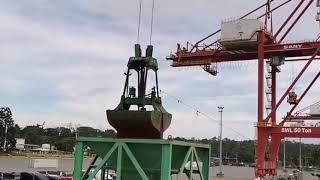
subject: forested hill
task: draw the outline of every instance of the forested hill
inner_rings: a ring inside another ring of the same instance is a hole
[[[7,139],[9,143],[7,148],[13,150],[15,145],[15,138],[25,138],[25,144],[35,144],[39,145],[48,143],[54,146],[59,150],[72,152],[75,142],[76,136],[103,137],[115,137],[115,131],[111,129],[107,130],[101,130],[88,127],[69,128],[63,127],[49,128],[45,128],[40,124],[32,126],[28,126],[21,128],[17,125],[13,125],[9,126],[8,131]],[[237,158],[239,162],[243,162],[249,164],[254,162],[254,141],[237,141],[225,138],[223,141],[223,158]],[[320,145],[306,144],[302,144],[302,160],[304,165],[309,166],[316,166],[320,167]],[[286,141],[286,164],[294,167],[299,164],[299,142]],[[214,137],[210,139],[187,139],[178,137],[174,140],[188,141],[189,142],[211,144],[211,157],[218,157],[219,153],[219,142],[218,138]],[[3,145],[4,127],[0,124],[0,144]],[[281,146],[279,163],[281,164],[283,151]]]

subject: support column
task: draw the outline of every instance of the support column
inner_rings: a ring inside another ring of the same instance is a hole
[[[257,120],[258,118],[257,129],[257,136],[256,157],[256,164],[255,171],[256,177],[263,177],[265,174],[265,158],[264,160],[266,148],[268,141],[267,129],[266,128],[264,122],[263,124],[264,118],[264,66],[264,36],[265,36],[263,31],[260,31],[258,35],[258,42],[259,40],[258,49],[258,115]]]
[[[202,156],[206,158],[203,159],[203,163],[204,165],[202,169],[203,173],[203,180],[209,180],[210,176],[210,164],[211,158],[210,160],[211,154],[211,147],[210,150],[205,152],[206,153]]]
[[[84,147],[83,142],[77,142],[76,147],[75,153],[74,170],[73,179],[78,180],[80,180],[82,176],[83,157],[84,152],[83,147]]]
[[[281,142],[281,135],[279,134],[272,134],[271,141],[271,169],[270,167],[271,171],[271,175],[275,175],[278,173],[276,172],[277,166],[278,156],[280,148]]]
[[[193,180],[193,167],[194,157],[194,153],[193,149],[192,149],[190,157],[190,166],[189,164],[190,169],[189,176],[189,180]]]
[[[266,149],[268,142],[268,135],[267,128],[265,127],[257,127],[258,129],[258,140],[256,150],[256,168],[255,166],[256,173],[255,171],[256,177],[263,177],[266,175],[265,158]]]
[[[117,163],[116,176],[116,180],[121,180],[122,163],[122,145],[123,144],[119,143],[118,150],[117,159]]]
[[[171,148],[172,148],[170,144],[163,144],[162,147],[162,152],[161,169],[161,180],[171,180],[171,165],[172,153]]]
[[[259,34],[258,41],[259,39],[258,54],[258,123],[262,122],[264,120],[263,116],[264,117],[264,80],[264,36],[265,36],[263,31],[260,31]]]

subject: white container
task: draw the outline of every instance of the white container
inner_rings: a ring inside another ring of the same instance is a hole
[[[220,42],[224,47],[229,48],[235,48],[245,46],[250,46],[257,45],[258,43],[258,35],[257,31],[263,30],[263,23],[262,23],[257,19],[239,19],[241,20],[237,20],[226,22],[222,22],[221,27],[221,38]]]
[[[24,150],[25,140],[24,138],[15,138],[16,142],[15,148],[19,150]]]
[[[200,170],[198,171],[202,170],[203,164],[202,162],[199,162],[199,169],[197,164],[196,161],[193,161],[192,164],[192,169],[195,170]],[[185,165],[185,169],[188,170],[190,170],[190,161],[188,161]]]
[[[50,151],[50,144],[43,144],[42,143],[41,148],[45,150]]]
[[[58,168],[58,159],[34,159],[30,160],[30,162],[29,167],[34,168]]]

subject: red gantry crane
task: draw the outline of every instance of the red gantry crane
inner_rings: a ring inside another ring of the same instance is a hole
[[[296,138],[320,138],[320,127],[314,126],[289,126],[290,122],[303,122],[309,120],[320,120],[320,113],[311,113],[302,116],[300,112],[293,114],[296,108],[318,78],[320,74],[320,70],[315,76],[310,83],[302,93],[298,95],[292,89],[312,63],[320,54],[320,41],[316,40],[312,41],[295,43],[283,43],[283,41],[301,18],[310,8],[313,3],[320,8],[320,2],[312,0],[268,0],[267,2],[258,7],[236,20],[221,23],[221,29],[193,44],[189,43],[184,47],[178,44],[176,53],[170,55],[167,59],[172,61],[172,67],[195,66],[200,66],[207,72],[213,75],[217,75],[217,65],[222,62],[256,60],[258,60],[257,66],[258,70],[258,94],[257,127],[256,162],[255,173],[256,177],[263,177],[267,175],[276,175],[278,156],[281,140],[287,137]],[[288,61],[304,61],[306,62],[291,84],[280,98],[281,99],[277,99],[277,75],[280,71],[280,66]],[[289,3],[295,6],[284,20],[283,24],[274,31],[273,24],[273,13],[282,7],[287,6]],[[277,121],[277,111],[279,107],[286,100],[292,106],[281,122]],[[270,89],[267,93],[267,99],[270,99],[270,107],[266,107],[267,113],[264,112],[265,104],[264,100],[265,92],[265,81]],[[248,19],[249,15],[260,12],[262,14],[255,19]],[[269,75],[265,78],[265,68],[267,67]],[[319,13],[317,13],[316,21],[319,21]],[[220,38],[212,40],[212,39],[220,34]]]

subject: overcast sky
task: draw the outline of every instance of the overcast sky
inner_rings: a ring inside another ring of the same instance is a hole
[[[105,110],[115,108],[119,102],[125,78],[123,74],[129,57],[134,55],[134,46],[137,38],[138,0],[90,0],[85,1],[71,0],[58,1],[46,0],[2,0],[0,4],[0,57],[1,61],[0,70],[1,74],[0,81],[1,106],[8,106],[12,109],[16,123],[22,126],[45,122],[45,127],[65,126],[69,123],[104,129],[111,128],[106,119]],[[166,94],[162,94],[164,105],[168,112],[173,114],[172,124],[165,135],[205,138],[210,138],[218,135],[218,125],[219,115],[217,111],[218,104],[224,106],[224,136],[229,138],[236,139],[254,138],[257,104],[256,62],[226,63],[219,65],[219,74],[215,78],[197,67],[185,68],[172,68],[165,57],[176,50],[176,43],[193,42],[220,28],[221,21],[236,18],[266,1],[264,0],[203,0],[199,1],[171,0],[155,0],[153,45],[154,43],[154,55],[158,60],[160,68],[159,73],[159,83],[162,90],[180,99],[186,104],[190,105],[211,117],[210,119],[194,111]],[[293,30],[288,36],[287,41],[314,39],[319,32],[319,26],[314,19],[316,12],[315,3]],[[151,1],[144,0],[142,7],[141,43],[143,48],[148,44],[151,9]],[[289,84],[292,78],[292,74],[296,75],[302,64],[291,64],[287,63],[279,77],[279,96]],[[316,83],[310,93],[302,103],[301,107],[308,105],[319,100],[319,83]],[[319,66],[313,66],[300,83],[295,88],[298,93],[303,91],[305,84],[313,76]],[[274,16],[276,27],[283,21],[285,16],[293,7],[296,2],[291,5],[287,6]],[[289,106],[285,103],[278,115],[280,121]],[[235,133],[230,127],[242,135]],[[313,65],[320,65],[316,61]]]

